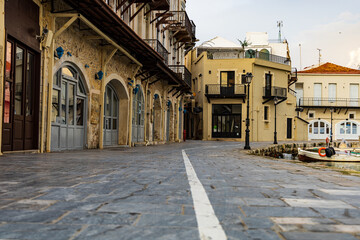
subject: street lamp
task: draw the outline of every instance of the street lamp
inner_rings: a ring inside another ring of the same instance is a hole
[[[249,134],[250,132],[249,128],[250,124],[249,113],[249,106],[250,84],[251,82],[253,77],[252,73],[247,72],[245,78],[246,76],[247,90],[247,110],[246,127],[245,145],[244,149],[251,149],[250,146],[250,142],[249,138],[250,138]]]
[[[277,128],[276,119],[277,121],[276,114],[276,108],[279,100],[276,96],[274,99],[275,113],[275,119],[274,123],[275,121],[274,136],[274,140],[273,144],[278,144],[277,139]]]

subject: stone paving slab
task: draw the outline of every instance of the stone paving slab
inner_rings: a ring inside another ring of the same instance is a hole
[[[331,170],[316,169],[288,160],[276,160],[246,154],[241,143],[188,141],[184,143],[121,149],[89,150],[60,153],[4,156],[0,157],[0,239],[92,239],[196,239],[200,239],[197,224],[196,215],[181,150],[185,149],[194,168],[205,189],[214,210],[215,214],[229,239],[281,239],[327,239],[360,239],[360,177],[347,176]]]

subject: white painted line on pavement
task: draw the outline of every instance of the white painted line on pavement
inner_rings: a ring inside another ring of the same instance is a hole
[[[205,190],[203,186],[198,178],[194,169],[189,159],[184,150],[182,150],[182,153],[190,186],[194,205],[194,208],[198,225],[199,234],[201,240],[223,240],[227,239],[226,235],[215,214],[212,206],[209,200]]]

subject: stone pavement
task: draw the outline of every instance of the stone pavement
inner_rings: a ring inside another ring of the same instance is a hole
[[[292,240],[309,239],[355,239],[360,240],[360,178],[339,173],[328,169],[314,169],[288,161],[275,160],[246,154],[241,143],[188,141],[184,143],[132,148],[117,148],[59,153],[41,154],[7,155],[0,157],[0,239],[199,239],[199,234],[193,201],[181,151],[185,150],[208,196],[216,215],[229,239],[288,239]]]

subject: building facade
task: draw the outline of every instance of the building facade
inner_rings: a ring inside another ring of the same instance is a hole
[[[327,138],[331,138],[331,131],[333,140],[359,140],[360,132],[360,103],[359,96],[360,70],[352,69],[330,63],[326,63],[319,66],[306,69],[302,71],[298,72],[298,81],[291,87],[296,91],[297,99],[297,108],[301,110],[300,115],[302,118],[309,122],[308,130],[308,136],[309,140],[323,140]]]
[[[248,48],[244,48],[240,45],[219,37],[207,41],[190,52],[186,57],[187,63],[192,72],[194,97],[191,106],[194,116],[189,128],[195,138],[207,140],[229,139],[237,141],[245,141],[248,97],[249,101],[250,141],[269,141],[298,140],[303,140],[308,137],[303,133],[308,123],[297,116],[295,93],[289,90],[289,85],[296,81],[296,77],[291,70],[290,60],[287,56],[287,51],[284,56],[273,55],[269,46],[265,44],[269,52]],[[246,77],[246,73],[251,73],[253,77],[249,92]],[[283,43],[286,49],[288,43]],[[264,33],[260,37],[268,36]]]
[[[191,75],[184,65],[184,54],[194,46],[195,38],[195,26],[185,12],[185,0],[131,1],[109,0],[80,1],[60,0],[43,1],[35,0],[15,0],[13,1],[0,1],[4,19],[0,20],[2,26],[0,48],[1,57],[0,85],[3,96],[0,100],[1,110],[1,152],[12,151],[35,150],[44,152],[91,148],[101,148],[109,146],[157,143],[177,141],[182,140],[183,105],[190,90]]]

